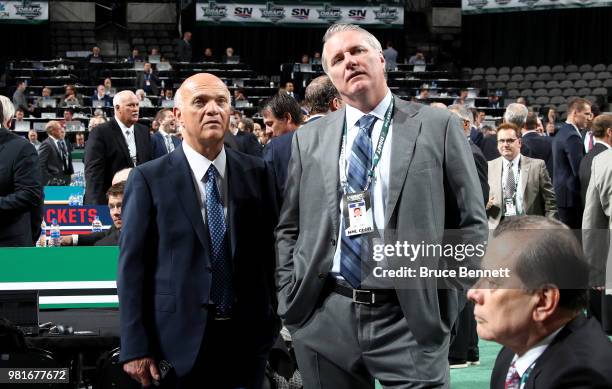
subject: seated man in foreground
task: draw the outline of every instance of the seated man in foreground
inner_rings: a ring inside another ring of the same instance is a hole
[[[474,313],[480,338],[497,342],[504,346],[497,357],[491,379],[491,388],[608,388],[612,387],[612,369],[609,364],[612,357],[612,345],[595,319],[588,319],[582,314],[587,305],[588,269],[580,245],[569,229],[560,222],[539,216],[522,216],[503,221],[495,231],[494,238],[488,248],[483,264],[483,269],[493,269],[501,266],[510,268],[510,276],[506,278],[482,279],[468,292],[468,298],[475,303]]]

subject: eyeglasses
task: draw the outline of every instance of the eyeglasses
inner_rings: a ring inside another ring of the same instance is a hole
[[[511,139],[498,139],[497,142],[499,144],[513,144],[519,138],[515,138]]]

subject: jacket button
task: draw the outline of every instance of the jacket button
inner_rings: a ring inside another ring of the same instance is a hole
[[[331,245],[334,246],[336,245],[336,239],[331,239]]]

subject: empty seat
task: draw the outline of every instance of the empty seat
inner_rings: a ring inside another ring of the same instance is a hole
[[[539,89],[535,90],[534,95],[534,96],[538,97],[542,96],[546,96],[548,95],[548,91],[547,90],[542,88],[543,89]]]
[[[524,72],[524,68],[521,66],[513,66],[510,72],[513,74],[520,74]]]
[[[144,44],[144,39],[142,38],[133,38],[132,41],[132,45],[140,45]]]
[[[550,73],[551,71],[551,70],[550,66],[546,65],[542,65],[537,69],[538,73]]]
[[[590,101],[591,103],[596,104],[599,98],[595,96],[589,95],[591,96],[586,96],[584,97],[585,99]]]
[[[595,79],[597,80],[590,80],[588,83],[588,87],[593,88],[597,88],[602,86],[603,84],[601,80]]]
[[[592,66],[589,64],[584,64],[580,66],[579,67],[578,71],[581,72],[590,72],[592,70]]]
[[[563,96],[567,97],[574,96],[577,94],[577,93],[576,89],[572,88],[568,88],[563,91]]]
[[[567,75],[567,79],[573,81],[578,80],[582,78],[580,73],[576,72],[572,72]]]
[[[606,96],[608,95],[608,91],[607,88],[606,88],[600,87],[602,88],[597,88],[592,91],[592,94],[596,96]]]
[[[588,85],[587,81],[580,79],[582,80],[576,80],[573,85],[573,87],[577,89],[585,87]]]
[[[469,67],[463,67],[461,70],[462,73],[470,75],[472,74],[472,69]]]
[[[593,66],[592,71],[597,72],[601,72],[606,70],[606,65],[602,64],[597,64]]]
[[[498,82],[493,83],[493,88],[498,89],[506,89],[507,85],[506,86],[506,82],[500,81],[496,81]]]
[[[600,80],[605,80],[611,78],[612,78],[612,76],[610,72],[606,71],[598,72],[596,78]]]
[[[502,67],[501,66],[498,70],[498,74],[509,74],[510,72],[510,68],[506,66]],[[605,71],[605,68],[604,69]]]
[[[612,79],[608,79],[603,82],[603,87],[610,88],[612,88]]]
[[[521,90],[521,96],[525,97],[529,97],[533,95],[534,93],[532,89],[525,89]]]
[[[562,65],[555,65],[551,68],[551,72],[553,73],[557,73],[564,72],[564,66]]]
[[[551,97],[550,102],[552,104],[558,105],[561,104],[565,103],[565,98],[562,96],[553,96],[555,97]]]
[[[538,79],[538,78],[537,74],[533,73],[526,73],[524,79],[527,81],[534,81]]]
[[[476,67],[478,68],[474,68],[472,72],[473,75],[483,75],[484,73],[484,69],[481,67]]]
[[[535,66],[527,66],[524,71],[526,73],[536,73],[537,71],[537,67]]]
[[[591,94],[591,89],[587,87],[583,87],[583,88],[578,89],[577,94],[580,96],[586,96]]]
[[[497,68],[495,67],[489,67],[485,70],[485,74],[488,75],[496,75],[497,73]]]
[[[545,87],[549,89],[555,88],[559,88],[559,82],[555,80],[552,80],[547,82]]]
[[[174,51],[174,47],[170,45],[165,45],[161,47],[161,52],[165,54],[164,55],[167,53],[172,52]]]
[[[568,105],[566,104],[568,103],[564,103],[560,104],[557,108],[557,111],[560,112],[565,112],[563,113],[567,112]]]
[[[476,81],[483,80],[483,76],[478,74],[473,74],[475,75],[472,75],[471,79],[472,81]]]
[[[578,70],[578,66],[576,65],[567,65],[565,68],[565,72],[568,73],[573,72],[577,72]]]
[[[567,74],[563,72],[559,73],[554,73],[552,77],[553,80],[560,81],[565,80],[567,78]]]
[[[566,80],[561,81],[559,85],[561,89],[565,88],[569,88],[573,87],[573,82],[569,80],[566,79]]]
[[[508,83],[507,81],[506,88],[509,89],[518,89],[519,87],[519,83],[515,81],[509,81]]]
[[[607,71],[612,72],[612,64],[609,64],[606,69]]]
[[[535,81],[534,83],[533,81],[532,88],[534,89],[546,88],[546,84],[544,82],[540,81]]]
[[[531,88],[531,82],[529,81],[523,81],[519,83],[519,89],[526,89]]]
[[[585,72],[582,77],[583,80],[591,80],[596,78],[596,74],[593,72]]]
[[[497,76],[497,81],[502,82],[507,82],[511,79],[510,78],[509,74],[501,74]]]
[[[520,96],[520,94],[519,90],[515,89],[512,89],[508,91],[508,97],[512,98],[516,98]]]
[[[524,80],[524,78],[522,74],[513,74],[510,80],[513,81],[519,82]]]
[[[497,80],[497,76],[494,74],[487,74],[486,76],[485,74],[485,79],[487,82],[491,82],[491,83],[496,81]]]
[[[549,73],[540,73],[538,76],[538,80],[543,81],[548,81],[552,79],[552,75]]]

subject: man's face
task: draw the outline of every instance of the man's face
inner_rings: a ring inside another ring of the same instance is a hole
[[[97,88],[98,97],[99,96],[103,96],[105,93],[105,89],[103,85],[99,85]]]
[[[110,89],[112,86],[112,82],[110,78],[106,78],[104,81],[105,90],[106,89]]]
[[[28,138],[30,142],[38,141],[37,140],[37,132],[32,130],[31,129],[28,133]]]
[[[139,50],[137,49],[133,49],[132,54],[132,58],[137,58],[139,55]]]
[[[42,96],[45,97],[49,97],[51,96],[51,92],[50,89],[46,88],[45,87],[42,91]]]
[[[84,135],[82,134],[77,134],[76,137],[76,141],[77,145],[84,145]]]
[[[529,294],[520,280],[515,274],[514,265],[522,249],[517,242],[516,233],[507,233],[493,240],[489,246],[482,264],[483,269],[497,269],[505,267],[509,268],[510,277],[490,278],[481,278],[468,292],[467,297],[475,303],[474,314],[477,325],[478,336],[482,339],[494,341],[507,346],[518,343],[524,343],[520,340],[527,335],[529,328],[533,326],[532,313],[537,301],[537,294]]]
[[[293,92],[294,90],[294,86],[292,82],[287,82],[285,87],[286,91],[286,92],[290,93],[288,92]]]
[[[139,108],[138,99],[135,94],[130,93],[125,95],[120,101],[120,104],[115,106],[115,111],[116,115],[123,124],[129,127],[136,123],[139,118]]]
[[[112,219],[114,225],[117,230],[121,230],[122,224],[121,213],[123,197],[123,193],[119,195],[110,195],[108,199],[108,204],[110,215]]]
[[[192,33],[190,32],[186,32],[184,37],[186,41],[190,41],[192,37]]]
[[[208,57],[212,56],[212,49],[210,48],[206,48],[204,52],[204,55]]]
[[[385,63],[382,53],[378,52],[368,44],[363,33],[356,31],[346,31],[334,34],[324,45],[324,54],[329,76],[337,89],[347,103],[351,104],[365,94],[372,93],[384,94],[387,88],[384,76],[384,69]]]
[[[176,131],[176,122],[175,117],[172,111],[166,111],[160,123],[160,127],[161,127],[167,132],[171,133],[175,133]]]
[[[479,124],[481,123],[485,120],[485,116],[486,116],[485,112],[478,112],[477,119]]]
[[[510,129],[504,129],[497,132],[498,150],[503,157],[508,160],[513,160],[520,152],[521,145],[521,141],[516,135],[515,131]]]
[[[266,110],[262,113],[264,120],[264,124],[266,127],[266,132],[271,132],[272,136],[276,137],[284,134],[290,131],[288,120],[288,118],[277,118],[270,110]]]
[[[145,73],[146,73],[150,72],[151,68],[151,64],[149,63],[145,63],[143,67]]]
[[[461,90],[460,93],[460,99],[464,100],[465,99],[466,99],[468,95],[468,91],[466,90]]]
[[[165,97],[168,99],[172,99],[173,97],[173,91],[169,89],[165,90]]]
[[[70,87],[66,87],[65,92],[66,95],[68,96],[75,95],[75,91],[73,87],[69,86]]]
[[[590,105],[586,105],[582,107],[583,108],[575,111],[573,116],[574,118],[574,123],[578,128],[582,129],[587,127],[588,123],[591,119],[592,118],[592,114]]]
[[[232,54],[234,53],[233,48],[229,47],[226,50],[226,56],[230,57],[234,55]]]
[[[26,86],[25,82],[21,82],[21,84],[20,82],[17,89],[23,92],[24,90],[25,92]]]
[[[71,121],[73,120],[73,116],[72,112],[68,111],[64,111],[63,115],[64,119],[64,121]]]
[[[209,74],[202,74],[191,80],[186,81],[181,88],[181,103],[180,108],[175,106],[174,113],[178,122],[182,127],[182,137],[191,145],[199,144],[204,145],[218,144],[222,142],[229,125],[230,109],[230,93],[224,83],[218,78]]]
[[[420,98],[423,99],[428,99],[429,97],[429,90],[425,89],[426,90],[422,90],[420,94]]]
[[[24,119],[24,112],[20,110],[19,110],[15,112],[15,116],[16,120],[21,121]]]
[[[95,56],[96,54],[96,56],[100,54],[100,48],[98,47],[93,47],[92,51]]]
[[[58,140],[63,139],[65,133],[64,128],[58,125],[55,125],[50,129],[49,134],[54,138]]]

